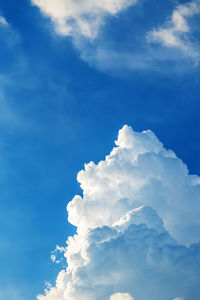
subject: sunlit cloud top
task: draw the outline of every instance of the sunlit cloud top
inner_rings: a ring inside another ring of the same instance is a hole
[[[159,299],[161,294],[163,300],[186,299],[195,299],[194,295],[198,295],[200,291],[200,266],[199,262],[200,248],[200,223],[199,219],[200,207],[200,178],[194,175],[190,175],[185,164],[177,157],[173,151],[165,149],[152,131],[134,132],[131,127],[125,126],[119,131],[116,145],[105,159],[97,164],[90,162],[78,175],[78,179],[84,194],[76,196],[67,206],[70,223],[77,227],[77,233],[73,236],[68,238],[66,248],[56,248],[63,253],[68,265],[66,269],[59,273],[55,286],[46,290],[45,295],[38,296],[38,300],[95,300],[105,299],[116,300],[148,299],[152,300]]]

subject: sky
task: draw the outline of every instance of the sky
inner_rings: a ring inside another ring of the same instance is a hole
[[[174,300],[196,300],[199,294],[200,225],[199,221],[200,205],[200,120],[199,116],[200,108],[200,44],[199,31],[200,1],[148,0],[6,0],[0,0],[0,183],[1,187],[0,232],[1,245],[0,250],[0,300],[103,300]]]

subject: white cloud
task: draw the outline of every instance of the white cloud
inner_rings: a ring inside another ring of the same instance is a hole
[[[0,15],[0,26],[9,26],[9,25],[4,16]]]
[[[115,15],[121,11],[132,5],[136,4],[137,0],[76,0],[32,0],[32,3],[40,8],[43,13],[51,18],[55,25],[56,29],[58,33],[65,36],[70,35],[72,36],[77,35],[82,35],[88,38],[95,38],[97,35],[100,28],[104,23],[105,17],[111,15],[111,16]]]
[[[152,206],[162,218],[166,227],[174,237],[178,241],[185,244],[198,241],[199,239],[200,220],[198,221],[197,215],[200,211],[200,198],[199,200],[200,185],[195,184],[196,177],[188,175],[188,171],[186,165],[170,150],[166,150],[156,137],[152,131],[146,131],[141,133],[133,132],[130,127],[126,126],[119,132],[118,140],[115,147],[105,161],[101,161],[97,166],[92,162],[86,165],[84,170],[80,172],[77,177],[83,191],[83,197],[77,196],[68,204],[69,219],[70,223],[80,228],[92,228],[104,225],[111,225],[117,221],[125,214],[134,208],[142,206]],[[193,199],[192,206],[190,201],[191,195]],[[188,232],[193,232],[189,236]],[[194,227],[197,231],[191,229]]]
[[[68,264],[67,269],[60,272],[56,282],[56,286],[46,290],[45,295],[38,296],[38,300],[102,300],[127,299],[153,300],[158,299],[162,296],[162,300],[177,299],[177,295],[183,295],[184,299],[195,300],[200,291],[200,222],[199,218],[200,210],[200,177],[193,175],[189,175],[186,165],[170,150],[166,150],[152,131],[134,132],[129,126],[124,126],[119,132],[116,146],[106,158],[97,165],[91,162],[78,175],[78,180],[83,190],[83,196],[76,196],[68,205],[69,222],[77,227],[77,234],[68,239],[64,254]]]
[[[110,298],[110,300],[134,300],[132,296],[130,294],[124,293],[115,293],[117,294],[113,294]]]
[[[200,13],[200,3],[198,0],[196,1],[188,2],[182,5],[178,5],[173,12],[171,17],[165,24],[165,25],[151,31],[147,35],[147,39],[152,42],[158,42],[167,47],[173,47],[178,48],[188,53],[188,55],[194,56],[198,55],[194,48],[191,42],[191,29],[188,20],[196,15]]]
[[[42,13],[51,19],[58,34],[65,36],[72,36],[72,44],[78,49],[81,58],[91,65],[101,70],[108,72],[114,72],[118,74],[123,70],[129,70],[152,69],[160,71],[166,70],[166,60],[175,62],[168,65],[173,71],[182,70],[184,60],[184,69],[190,68],[198,65],[199,61],[199,42],[194,40],[192,36],[193,32],[190,22],[195,15],[199,13],[200,5],[199,0],[192,1],[185,4],[177,6],[174,10],[169,20],[162,26],[147,32],[153,25],[148,29],[142,24],[137,22],[138,13],[132,15],[127,18],[132,18],[132,25],[129,30],[123,32],[124,37],[127,37],[126,48],[120,48],[121,43],[121,39],[116,41],[116,36],[113,36],[105,30],[106,20],[119,14],[130,7],[140,3],[142,6],[138,8],[141,15],[141,8],[143,5],[143,15],[147,14],[147,18],[150,18],[145,9],[147,5],[145,2],[137,0],[58,0],[31,0],[32,4],[40,8]],[[119,28],[119,37],[121,34],[121,28],[118,24]],[[153,9],[152,10],[152,20],[154,20]],[[158,47],[154,47],[155,42]],[[160,5],[161,11],[163,6]],[[165,64],[164,69],[162,64]]]

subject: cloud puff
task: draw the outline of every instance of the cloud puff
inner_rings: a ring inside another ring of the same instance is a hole
[[[131,127],[125,126],[119,132],[116,145],[108,156],[97,165],[92,162],[85,165],[85,169],[78,173],[78,180],[83,191],[83,196],[75,196],[67,207],[70,222],[77,227],[77,232],[73,237],[69,237],[64,252],[68,267],[60,272],[56,282],[56,286],[46,290],[45,295],[39,295],[37,300],[99,300],[130,299],[151,300],[160,299],[161,295],[163,300],[178,299],[195,300],[200,291],[200,222],[199,218],[200,208],[200,177],[189,174],[186,165],[177,157],[173,151],[165,149],[152,131],[134,132]]]
[[[117,294],[113,294],[110,298],[110,300],[133,300],[133,299],[129,294],[125,293],[115,293]]]
[[[79,34],[77,35],[82,35],[88,38],[95,38],[97,35],[100,28],[104,23],[105,17],[111,15],[115,15],[121,11],[132,5],[136,4],[137,0],[92,0],[94,1],[86,0],[62,0],[58,1],[54,0],[32,0],[32,3],[40,8],[43,13],[51,18],[55,25],[58,33],[65,36],[69,35],[73,36]]]
[[[150,206],[157,211],[159,215],[163,220],[165,226],[177,241],[186,244],[199,241],[200,220],[198,220],[198,216],[200,208],[200,190],[199,177],[189,175],[186,165],[170,150],[166,150],[156,137],[152,131],[145,131],[141,133],[135,132],[128,126],[124,126],[119,132],[118,140],[116,142],[117,147],[113,148],[109,156],[103,161],[96,165],[92,162],[86,165],[84,170],[79,173],[77,178],[83,190],[83,197],[79,196],[75,196],[68,206],[69,218],[69,222],[78,227],[83,228],[93,228],[99,226],[106,225],[110,226],[117,221],[125,214],[135,208],[142,206]],[[191,204],[191,196],[193,200]]]
[[[191,36],[191,29],[188,20],[196,15],[200,13],[200,2],[197,0],[195,1],[189,2],[182,5],[178,5],[172,14],[171,18],[167,21],[165,25],[157,29],[155,29],[148,33],[147,37],[149,41],[154,42],[158,42],[167,47],[173,47],[178,48],[188,53],[188,55],[194,56],[198,56],[198,53],[194,50],[194,46],[191,41],[190,34]]]

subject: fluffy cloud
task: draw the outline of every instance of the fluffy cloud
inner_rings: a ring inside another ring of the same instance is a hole
[[[79,173],[77,178],[83,190],[83,197],[78,195],[68,204],[69,219],[70,223],[80,228],[94,228],[98,226],[106,225],[110,226],[116,222],[128,212],[135,208],[142,206],[151,206],[159,215],[163,219],[165,227],[174,237],[178,241],[185,244],[198,241],[199,237],[200,221],[198,217],[200,206],[200,190],[199,177],[188,175],[188,171],[186,165],[170,150],[166,150],[156,137],[152,131],[146,131],[141,133],[133,132],[130,127],[126,126],[118,132],[119,134],[116,146],[107,157],[97,165],[92,162],[86,165],[84,170]],[[190,198],[194,199],[191,204]]]
[[[68,267],[59,273],[55,286],[45,291],[45,295],[39,295],[37,300],[107,300],[128,299],[152,300],[159,299],[168,300],[178,299],[195,300],[200,291],[200,222],[199,218],[200,208],[200,177],[189,174],[186,165],[170,150],[166,150],[152,131],[134,132],[129,126],[124,126],[119,132],[116,145],[108,156],[97,165],[91,162],[78,175],[78,180],[83,191],[83,196],[77,196],[69,203],[67,208],[70,222],[77,227],[77,233],[72,237],[68,238],[66,248],[62,250],[67,261]]]
[[[200,4],[199,0],[195,1],[189,2],[178,6],[173,12],[171,17],[169,21],[167,21],[165,25],[148,33],[147,37],[149,41],[156,42],[160,42],[163,46],[170,47],[175,47],[180,49],[186,52],[193,57],[199,55],[195,51],[190,39],[191,29],[188,20],[196,15],[200,13]]]
[[[54,0],[32,0],[32,3],[40,8],[43,13],[51,18],[55,25],[58,32],[62,35],[75,35],[79,34],[89,38],[93,38],[96,37],[100,28],[104,23],[105,17],[111,15],[115,15],[128,7],[135,4],[138,0],[92,0],[94,1],[86,0],[62,0],[58,1]]]
[[[133,300],[133,299],[129,294],[125,293],[115,293],[117,294],[113,294],[110,298],[110,300]]]

